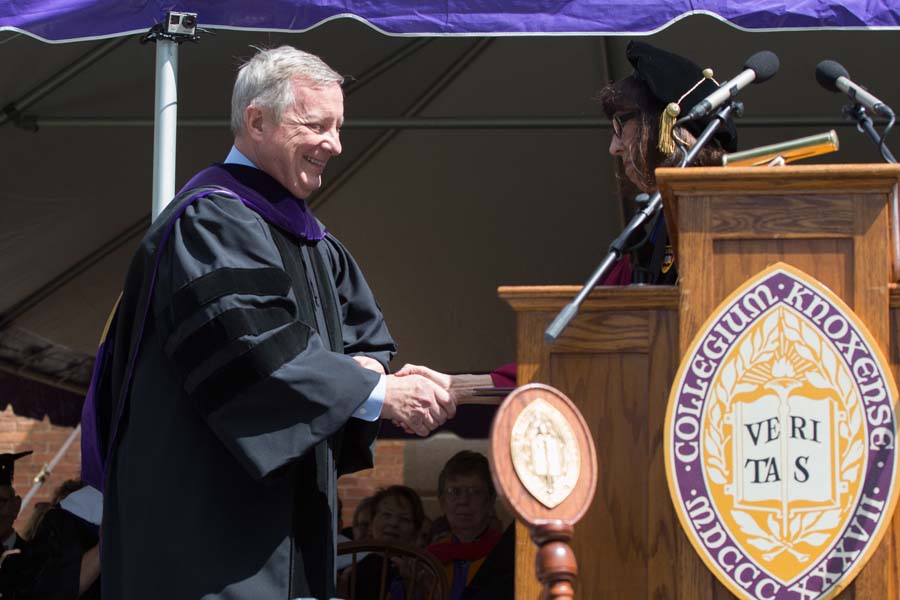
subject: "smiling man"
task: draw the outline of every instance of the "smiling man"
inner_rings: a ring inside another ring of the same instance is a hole
[[[319,188],[329,160],[341,153],[340,130],[344,116],[342,78],[319,58],[288,46],[260,52],[239,69],[232,100],[233,146],[225,161],[196,174],[149,229],[130,266],[123,295],[106,340],[109,366],[95,382],[97,415],[86,412],[83,422],[96,425],[97,437],[86,435],[85,457],[95,442],[105,460],[105,509],[101,541],[103,597],[130,599],[258,599],[329,598],[334,594],[334,552],[337,475],[370,467],[378,419],[387,418],[423,436],[455,414],[455,403],[444,387],[421,375],[385,375],[395,348],[373,294],[351,254],[309,211],[305,199]]]

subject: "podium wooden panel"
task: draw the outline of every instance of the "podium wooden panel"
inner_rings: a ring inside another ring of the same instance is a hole
[[[765,169],[659,169],[657,175],[675,245],[680,278],[678,287],[597,288],[589,297],[578,316],[554,346],[543,343],[543,330],[579,289],[575,287],[500,288],[499,293],[517,312],[519,383],[538,381],[558,387],[576,403],[591,427],[598,453],[599,479],[595,502],[575,531],[573,544],[582,572],[577,588],[580,598],[715,600],[733,597],[699,559],[676,519],[666,483],[662,442],[668,392],[683,353],[706,318],[731,291],[771,263],[780,260],[796,266],[826,284],[856,312],[891,359],[895,377],[900,378],[900,294],[891,291],[892,263],[897,257],[891,243],[900,167],[885,165],[859,165]],[[891,530],[853,585],[838,597],[842,600],[900,600],[900,517],[895,513]],[[516,600],[536,600],[540,591],[533,576],[534,551],[523,529],[517,536]]]
[[[778,259],[794,265],[826,284],[855,311],[886,350],[888,339],[888,284],[891,279],[891,254],[889,246],[889,212],[900,168],[889,165],[723,169],[719,168],[661,169],[657,172],[667,218],[674,236],[681,294],[681,353],[685,350],[704,321],[720,302],[743,281]]]
[[[548,382],[560,389],[576,404],[590,426],[598,454],[598,486],[592,507],[575,528],[572,545],[578,559],[580,575],[576,588],[579,599],[672,597],[676,575],[674,560],[675,536],[679,526],[669,500],[665,476],[662,435],[668,389],[677,367],[677,289],[673,287],[598,288],[586,301],[580,314],[553,346],[543,343],[543,332],[557,312],[576,294],[577,286],[500,288],[499,294],[517,311],[519,383]],[[517,530],[516,576],[516,599],[536,600],[541,590],[533,576],[535,553],[527,532],[520,524]]]

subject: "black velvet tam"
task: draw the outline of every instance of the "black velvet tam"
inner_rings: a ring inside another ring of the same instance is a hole
[[[651,93],[659,102],[660,113],[670,103],[674,102],[680,104],[682,116],[707,96],[716,90],[717,86],[711,79],[704,79],[702,68],[689,59],[640,41],[631,41],[626,50],[626,57],[635,69],[635,76],[646,84]],[[725,151],[732,152],[737,149],[737,136],[733,121],[729,119],[725,127],[720,128],[714,137]],[[702,119],[689,122],[685,126],[694,136],[699,136],[710,120]],[[680,97],[702,80],[699,86],[679,102]]]

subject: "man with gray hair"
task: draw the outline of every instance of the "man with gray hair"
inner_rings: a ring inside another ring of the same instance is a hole
[[[423,437],[455,413],[455,401],[448,392],[449,382],[420,367],[407,369],[402,376],[385,374],[396,348],[361,270],[345,247],[312,215],[304,200],[319,188],[327,161],[341,153],[340,130],[343,120],[342,78],[317,57],[288,46],[259,52],[239,70],[232,101],[233,146],[225,161],[198,173],[152,225],[134,257],[104,345],[111,348],[107,365],[93,381],[97,415],[86,414],[85,454],[95,441],[105,469],[105,508],[101,544],[103,597],[115,599],[259,599],[328,598],[334,594],[334,549],[337,475],[372,466],[372,452],[379,419],[389,419]]]

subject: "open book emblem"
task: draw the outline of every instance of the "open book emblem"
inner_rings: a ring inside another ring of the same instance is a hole
[[[514,422],[510,439],[512,461],[517,476],[527,490],[540,502],[548,508],[554,508],[570,495],[578,481],[580,470],[580,454],[574,431],[565,417],[559,410],[543,399],[538,398],[524,409]]]
[[[887,362],[863,324],[847,306],[820,282],[781,262],[761,272],[722,303],[699,332],[683,361],[672,389],[666,423],[666,465],[670,491],[682,525],[697,552],[719,579],[738,597],[809,600],[833,597],[849,584],[874,551],[887,528],[897,500],[896,413],[897,390]]]

